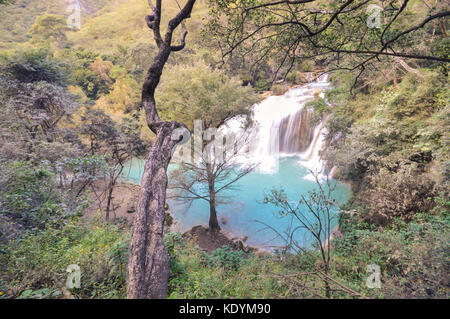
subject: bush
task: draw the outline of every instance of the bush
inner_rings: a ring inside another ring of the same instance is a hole
[[[232,251],[229,246],[224,246],[221,248],[219,248],[212,252],[211,256],[203,252],[203,261],[206,266],[211,267],[220,267],[224,269],[231,270],[238,270],[246,261],[245,257],[244,259],[245,253],[242,251]]]
[[[423,214],[416,214],[409,224],[397,219],[388,227],[381,227],[374,229],[366,223],[361,221],[357,215],[341,219],[341,226],[344,231],[344,237],[335,239],[335,275],[353,284],[353,288],[359,287],[366,295],[382,298],[449,298],[450,286],[448,275],[448,259],[449,245],[448,241],[450,221],[448,217]],[[367,289],[364,284],[367,277],[366,267],[371,264],[378,264],[381,269],[381,289]]]
[[[0,164],[0,216],[6,216],[28,229],[38,228],[42,228],[46,225],[57,224],[61,222],[65,208],[61,194],[57,189],[52,179],[53,175],[49,167],[44,164],[34,166],[29,162],[15,162]]]
[[[285,94],[289,89],[290,88],[286,85],[282,84],[275,84],[277,85],[273,85],[271,89],[274,95],[280,96],[281,95]]]
[[[445,88],[447,79],[437,72],[431,72],[427,70],[422,70],[423,78],[411,73],[406,76],[400,85],[400,90],[395,95],[388,105],[395,117],[400,119],[407,116],[411,116],[418,113],[430,113],[437,110],[442,107],[446,106],[448,102],[445,98],[441,97],[441,91],[447,90],[447,97],[448,95],[448,89]]]
[[[171,266],[171,276],[169,280],[168,298],[272,298],[280,295],[286,291],[285,283],[277,280],[277,275],[286,273],[284,267],[277,261],[269,257],[261,261],[253,255],[244,257],[242,252],[232,251],[226,246],[214,251],[211,255],[207,255],[203,252],[192,242],[185,242],[179,237],[174,241],[170,236],[165,238],[169,253],[169,262]]]
[[[4,247],[4,253],[0,256],[1,266],[0,282],[6,283],[3,291],[8,297],[37,298],[56,298],[69,297],[65,286],[68,274],[66,270],[69,265],[76,264],[81,268],[81,287],[69,290],[74,298],[125,298],[127,253],[129,236],[117,226],[94,222],[85,224],[80,221],[75,221],[67,224],[60,229],[50,227],[35,234],[30,233],[19,240],[12,241]]]
[[[258,91],[265,91],[269,90],[271,86],[271,82],[268,80],[264,79],[260,79],[258,80],[257,80],[254,86],[255,90]]]
[[[360,195],[362,203],[370,207],[365,218],[373,223],[378,224],[385,225],[390,222],[395,218],[400,218],[406,221],[411,220],[414,214],[420,212],[428,212],[434,205],[434,201],[435,191],[434,187],[435,183],[429,179],[426,175],[420,175],[412,174],[410,170],[405,169],[401,169],[397,172],[392,172],[381,168],[380,172],[374,175],[369,177],[369,184]]]

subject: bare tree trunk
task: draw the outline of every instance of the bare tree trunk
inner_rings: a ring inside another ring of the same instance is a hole
[[[107,199],[106,209],[105,220],[108,221],[109,221],[111,206],[112,199],[113,195],[114,186],[115,182],[113,181],[112,180],[109,184]]]
[[[217,214],[216,210],[215,187],[215,182],[212,170],[211,164],[206,164],[208,180],[209,191],[209,195],[210,201],[209,199],[210,210],[209,227],[212,232],[217,232],[221,229],[218,222]]]
[[[181,138],[172,138],[174,131],[179,128],[187,128],[182,124],[175,122],[167,122],[160,119],[156,108],[155,91],[159,83],[163,69],[171,52],[184,49],[187,32],[183,21],[189,17],[196,0],[188,0],[186,4],[173,19],[169,21],[167,31],[163,40],[160,33],[160,28],[162,0],[157,0],[155,7],[150,0],[149,3],[154,13],[146,17],[147,26],[153,30],[154,37],[159,50],[147,74],[142,91],[142,105],[144,109],[148,126],[156,136],[145,165],[140,189],[129,252],[129,257],[127,269],[127,298],[166,298],[169,272],[168,258],[163,239],[163,229],[165,218],[165,208],[167,181],[167,168],[172,156],[172,150]],[[183,28],[183,32],[180,45],[172,46],[172,37],[174,30],[181,24]]]
[[[215,199],[212,199],[210,203],[210,212],[209,227],[212,232],[217,232],[221,230],[220,226],[219,225],[216,211],[215,204]]]
[[[328,275],[329,269],[328,264],[325,265],[325,269],[324,271],[325,275],[323,280],[325,285],[325,290],[326,296],[329,300],[331,297],[331,290],[329,282]]]
[[[167,122],[160,128],[155,141],[149,153],[145,166],[141,184],[137,207],[137,212],[135,217],[128,264],[127,293],[127,298],[165,298],[167,293],[167,287],[169,272],[168,258],[163,239],[163,227],[165,219],[165,202],[166,198],[167,176],[166,171],[171,158],[171,152],[177,141],[173,141],[171,137],[172,131],[180,125],[175,122]]]

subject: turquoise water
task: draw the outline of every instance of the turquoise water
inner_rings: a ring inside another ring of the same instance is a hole
[[[272,205],[263,203],[264,195],[273,189],[283,188],[289,200],[295,203],[299,200],[301,195],[307,195],[309,191],[317,187],[316,183],[304,177],[311,173],[300,164],[300,158],[296,156],[280,158],[279,171],[271,174],[266,173],[252,172],[236,182],[234,189],[223,191],[222,195],[227,196],[228,203],[218,205],[217,209],[219,221],[223,230],[230,233],[234,237],[248,236],[247,245],[267,248],[280,246],[284,243],[278,238],[273,230],[267,228],[263,223],[269,225],[282,233],[290,226],[290,217],[280,217],[279,209]],[[209,207],[207,202],[203,200],[197,200],[189,204],[173,200],[168,200],[170,210],[176,221],[176,230],[183,232],[197,225],[208,226],[209,214]],[[124,171],[129,181],[139,183],[143,172],[144,160],[133,160]],[[340,203],[344,203],[348,198],[350,192],[346,186],[333,181],[337,184],[332,196]],[[307,246],[312,240],[305,231],[298,231],[295,238],[302,246]],[[225,216],[227,224],[222,224],[221,220]],[[336,217],[333,224],[337,224]],[[173,169],[173,165],[169,170]]]

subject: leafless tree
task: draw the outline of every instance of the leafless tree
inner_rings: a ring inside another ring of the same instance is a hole
[[[249,148],[249,135],[244,132],[236,137],[232,134],[227,134],[225,144],[223,137],[219,132],[209,143],[203,142],[201,152],[197,152],[197,156],[198,160],[191,163],[181,163],[178,169],[174,171],[171,176],[173,183],[168,187],[174,190],[173,197],[179,200],[187,201],[204,200],[208,202],[210,207],[209,228],[212,232],[220,231],[216,208],[218,204],[224,203],[228,200],[227,196],[222,196],[223,191],[234,189],[236,182],[251,172],[257,167],[258,163],[249,161],[246,150]]]
[[[332,285],[337,287],[337,289],[353,296],[364,297],[364,296],[346,286],[330,276],[331,258],[332,251],[331,238],[334,236],[332,226],[333,220],[338,203],[333,198],[333,192],[336,186],[327,177],[325,183],[320,181],[319,173],[310,171],[314,177],[318,189],[309,192],[309,196],[300,195],[300,199],[296,203],[288,199],[284,191],[280,190],[273,190],[265,196],[264,203],[268,204],[272,204],[281,209],[281,214],[287,217],[291,218],[290,226],[283,232],[276,230],[273,226],[263,223],[266,227],[276,233],[277,237],[283,240],[285,244],[285,251],[292,251],[305,258],[307,262],[314,270],[314,274],[320,278],[324,284],[326,298],[330,298],[333,290]],[[317,246],[322,264],[318,267],[314,261],[313,255],[315,251],[308,248],[305,244],[298,241],[298,232],[305,231],[308,239],[308,234],[312,240],[307,240],[307,244],[313,247]]]

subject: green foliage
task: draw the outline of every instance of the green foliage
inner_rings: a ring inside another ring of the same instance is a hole
[[[59,47],[62,48],[65,44],[67,40],[66,33],[70,28],[67,26],[67,22],[64,16],[60,16],[52,14],[45,14],[37,18],[35,22],[29,31],[32,36],[31,43],[41,43],[49,41],[56,41]]]
[[[326,102],[323,98],[317,98],[312,101],[307,103],[306,103],[305,107],[313,109],[313,113],[310,119],[311,125],[317,125],[323,117],[325,114],[329,113],[329,107]]]
[[[414,213],[430,211],[435,204],[434,198],[442,186],[437,185],[438,176],[430,171],[431,165],[439,165],[448,159],[446,141],[448,121],[448,90],[445,77],[437,72],[423,69],[420,75],[410,73],[403,80],[397,89],[392,87],[376,88],[369,94],[360,94],[353,97],[347,96],[341,87],[326,94],[333,106],[328,124],[328,138],[329,145],[325,153],[330,165],[338,167],[338,176],[351,182],[357,191],[356,197],[361,213],[373,222],[385,224],[397,216],[409,221]]]
[[[4,253],[0,257],[2,267],[1,280],[8,283],[3,292],[8,292],[9,297],[30,298],[69,298],[65,285],[68,274],[66,270],[69,265],[76,264],[81,268],[81,287],[71,289],[70,294],[75,298],[125,298],[126,265],[129,235],[117,226],[98,223],[83,224],[80,220],[65,224],[62,228],[47,227],[44,231],[34,234],[30,234],[19,240],[13,241],[4,247]]]
[[[273,95],[275,95],[279,96],[285,94],[289,89],[290,88],[286,85],[280,84],[275,84],[277,85],[273,85],[271,88]]]
[[[256,81],[254,87],[256,91],[265,91],[269,90],[271,86],[271,82],[269,80],[265,79],[260,79]]]
[[[276,276],[287,273],[284,267],[274,260],[269,258],[261,260],[251,255],[244,258],[242,253],[231,251],[227,248],[221,248],[208,256],[191,243],[178,240],[174,246],[169,245],[169,260],[171,260],[171,277],[169,283],[169,298],[272,298],[283,294],[285,286]],[[176,272],[172,272],[176,261]]]
[[[420,77],[411,74],[405,77],[399,86],[399,90],[395,92],[393,98],[388,102],[387,107],[391,109],[391,111],[395,117],[401,119],[407,116],[412,116],[419,113],[429,114],[448,105],[448,98],[450,91],[448,88],[447,81],[443,76],[436,72],[432,72],[427,70],[421,70],[425,74]]]
[[[110,90],[110,86],[108,84],[108,80],[104,78],[96,72],[91,68],[92,64],[87,68],[82,66],[75,71],[72,77],[72,81],[77,85],[81,87],[86,95],[88,97],[94,100],[98,99],[102,95],[108,94]],[[80,64],[83,65],[84,63]]]
[[[308,59],[307,60],[303,60],[300,65],[300,70],[303,72],[309,72],[314,71],[314,67],[315,65],[313,61]]]
[[[395,172],[390,172],[385,169],[381,169],[377,174],[371,175],[368,179],[369,185],[361,190],[361,204],[370,207],[365,217],[372,222],[378,224],[385,224],[392,221],[393,218],[399,217],[406,221],[410,220],[415,213],[430,211],[435,204],[433,199],[436,195],[435,184],[426,174],[418,174],[409,169],[402,168]]]
[[[34,166],[26,162],[12,162],[8,163],[3,163],[0,167],[0,188],[2,191],[0,194],[0,216],[8,216],[28,229],[37,228],[42,228],[46,225],[59,224],[65,209],[61,196],[52,179],[53,175],[49,167],[43,164],[38,166]]]
[[[44,48],[36,48],[14,53],[14,54],[7,56],[1,61],[0,68],[1,72],[9,78],[15,80],[26,83],[43,81],[58,85],[62,85],[66,82],[68,75],[67,66],[54,58],[49,50]]]
[[[10,48],[26,42],[31,39],[32,35],[28,32],[38,18],[44,15],[56,15],[65,20],[68,15],[67,11],[68,3],[64,1],[56,0],[37,1],[31,0],[2,0],[3,4],[10,4],[1,7],[0,16],[1,25],[0,26],[0,48]],[[85,19],[96,13],[107,4],[114,2],[111,0],[98,0],[94,1],[88,0],[81,0],[80,2],[83,8],[83,24]]]
[[[247,261],[244,259],[245,253],[242,251],[232,251],[229,246],[224,246],[221,248],[219,248],[212,252],[211,255],[204,253],[203,257],[203,261],[207,267],[220,267],[224,269],[234,270],[237,271]]]
[[[159,92],[157,96],[159,103],[158,107],[164,117],[167,119],[180,121],[186,124],[189,128],[193,128],[193,121],[199,119],[203,121],[206,128],[215,128],[225,120],[238,115],[249,115],[249,106],[253,104],[257,99],[250,87],[242,87],[240,81],[236,78],[230,78],[222,71],[212,69],[203,62],[200,61],[192,65],[177,65],[167,70],[163,78]]]
[[[345,215],[341,221],[344,237],[335,239],[336,250],[335,261],[335,274],[339,277],[344,279],[365,289],[368,294],[381,298],[449,298],[450,286],[446,273],[448,269],[448,239],[450,228],[448,217],[437,217],[426,214],[416,214],[413,220],[408,224],[396,219],[389,227],[374,229],[369,227],[356,216]],[[373,263],[381,266],[381,289],[368,289],[359,283],[366,281],[366,266]]]

